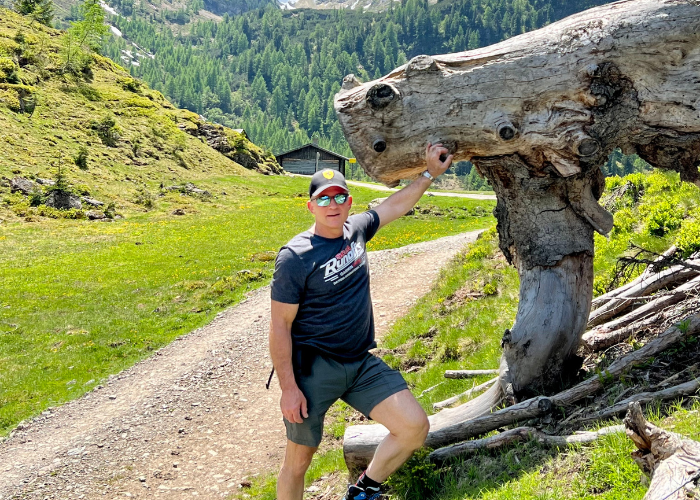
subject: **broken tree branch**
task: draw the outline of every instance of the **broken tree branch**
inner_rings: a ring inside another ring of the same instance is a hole
[[[630,403],[636,402],[646,404],[655,401],[664,401],[694,394],[699,390],[700,384],[700,380],[693,380],[664,390],[653,392],[645,392],[636,394],[622,401],[600,411],[579,420],[581,422],[587,422],[606,419],[620,414],[626,411],[629,407]]]
[[[685,283],[662,295],[652,301],[637,308],[621,317],[615,319],[591,331],[592,332],[604,333],[610,331],[618,330],[636,321],[643,319],[647,316],[657,313],[683,300],[693,293],[700,289],[700,275]]]
[[[699,493],[696,483],[700,476],[700,443],[662,429],[646,421],[642,413],[640,403],[632,403],[624,420],[627,435],[634,443],[638,449],[631,455],[635,461],[644,472],[651,475],[651,483],[643,500],[683,500],[694,497]]]
[[[610,301],[589,314],[588,327],[591,328],[601,324],[630,307],[634,302],[638,296],[642,296],[650,294],[669,286],[686,281],[698,275],[698,271],[684,266],[677,265],[658,274],[648,280],[644,280],[620,294],[619,298],[627,298],[627,301]]]
[[[447,399],[439,402],[433,403],[433,407],[435,410],[444,408],[458,402],[461,398],[465,398],[482,391],[488,388],[498,381],[498,376],[486,382],[472,388],[462,393]]]
[[[474,453],[478,451],[496,449],[516,443],[523,442],[533,439],[545,446],[554,447],[564,447],[575,444],[585,444],[590,443],[605,435],[624,432],[624,425],[617,425],[599,429],[598,431],[588,431],[565,436],[548,435],[532,427],[520,427],[502,432],[496,435],[481,439],[469,441],[455,445],[438,449],[429,454],[429,460],[439,463],[458,457]]]
[[[629,283],[610,291],[592,300],[592,310],[595,310],[607,302],[612,298],[617,297],[629,289],[635,286],[644,280],[648,279],[656,271],[651,271],[655,266],[648,266],[643,273]],[[677,247],[673,245],[660,256],[656,259],[655,263],[664,258],[667,258],[674,255],[677,251]]]
[[[696,314],[679,323],[672,326],[641,348],[631,352],[615,361],[599,376],[592,377],[552,397],[552,402],[557,406],[568,406],[581,399],[596,392],[603,386],[603,379],[617,376],[631,367],[647,360],[676,343],[700,332],[700,314]]]
[[[661,314],[657,314],[641,321],[610,331],[606,329],[599,328],[586,332],[582,338],[582,345],[587,352],[596,352],[610,347],[627,339],[633,335],[647,327],[657,323],[661,318]]]
[[[484,370],[448,370],[444,373],[445,378],[456,379],[471,378],[486,375],[498,374],[500,370],[496,369],[488,369]]]

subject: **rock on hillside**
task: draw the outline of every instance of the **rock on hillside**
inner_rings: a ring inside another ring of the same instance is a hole
[[[241,134],[218,124],[204,122],[199,120],[177,125],[192,136],[203,138],[209,146],[244,167],[267,175],[274,174],[282,174],[283,170],[276,161],[276,159],[251,143]]]
[[[0,178],[5,179],[0,186],[0,207],[17,202],[20,193],[27,197],[26,189],[10,188],[10,179],[55,179],[59,164],[77,193],[123,207],[136,203],[140,192],[156,192],[161,184],[202,183],[211,178],[237,176],[242,178],[259,173],[268,175],[282,172],[274,157],[233,130],[207,122],[194,112],[175,108],[162,94],[130,76],[126,70],[104,57],[92,53],[82,71],[65,71],[64,32],[33,23],[11,11],[0,7],[0,131]]]

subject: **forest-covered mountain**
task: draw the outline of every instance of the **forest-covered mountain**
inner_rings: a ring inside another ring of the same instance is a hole
[[[110,0],[113,7],[123,15],[111,18],[116,35],[107,42],[104,51],[109,57],[127,67],[133,75],[143,79],[179,106],[204,115],[210,120],[236,128],[244,128],[255,142],[278,152],[306,143],[316,134],[320,145],[350,155],[333,109],[333,99],[345,74],[354,73],[362,80],[377,78],[417,55],[463,51],[495,43],[509,37],[540,27],[574,13],[606,2],[602,0],[584,0],[576,3],[563,0],[445,0],[430,6],[427,0],[403,0],[380,14],[346,10],[313,10],[283,11],[272,5],[234,16],[224,15],[221,20],[202,20],[189,23],[185,29],[174,30],[159,17],[131,0]]]

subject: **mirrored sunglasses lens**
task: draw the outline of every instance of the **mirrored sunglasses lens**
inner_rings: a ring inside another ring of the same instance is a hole
[[[347,199],[348,195],[346,194],[337,194],[334,198],[337,204],[341,205],[345,203]]]
[[[329,206],[330,204],[330,197],[328,196],[322,196],[316,199],[316,201],[317,205],[322,207]]]

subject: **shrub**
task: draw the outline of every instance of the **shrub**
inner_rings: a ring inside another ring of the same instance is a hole
[[[108,115],[97,121],[93,121],[91,124],[91,128],[96,131],[103,144],[109,147],[115,147],[120,139],[121,128],[118,126],[114,117]]]
[[[104,213],[106,217],[112,219],[115,217],[116,213],[116,205],[114,202],[109,202],[104,210]]]
[[[155,205],[154,198],[152,194],[145,185],[141,185],[137,190],[136,196],[134,200],[135,203],[143,206],[147,209],[152,209]]]
[[[74,209],[63,210],[43,205],[36,208],[36,214],[45,217],[56,219],[85,219],[86,217],[84,210]]]
[[[82,170],[88,170],[88,156],[89,152],[87,146],[80,146],[78,153],[74,159],[76,165]]]
[[[19,68],[11,58],[7,57],[0,57],[0,83],[20,84],[20,80],[18,72],[19,72]]]
[[[614,215],[614,225],[612,231],[613,235],[623,234],[632,232],[637,221],[637,217],[630,208],[625,208],[618,211]]]
[[[682,252],[684,257],[687,257],[695,252],[700,251],[700,217],[693,219],[688,219],[683,221],[679,235],[675,243],[678,248]]]
[[[35,207],[40,206],[43,202],[43,195],[41,191],[41,190],[36,189],[38,190],[33,190],[29,195],[29,199],[28,199],[30,206]]]
[[[135,93],[140,93],[142,89],[142,83],[134,78],[127,77],[123,78],[117,78],[117,82],[124,90],[129,91]]]
[[[436,489],[440,482],[440,472],[436,465],[428,460],[430,449],[422,448],[416,452],[399,470],[392,474],[387,482],[388,486],[396,493],[398,497],[407,500],[416,500],[430,497],[435,495]]]
[[[498,292],[497,280],[494,280],[484,285],[483,289],[483,293],[488,296],[492,295],[496,295]]]
[[[88,100],[92,102],[102,101],[102,96],[98,90],[91,86],[86,84],[80,84],[76,90]]]
[[[655,206],[651,210],[647,217],[646,226],[647,233],[651,235],[660,237],[666,235],[669,231],[679,228],[682,222],[684,214],[684,210],[673,205],[669,201],[665,200],[660,202]]]

